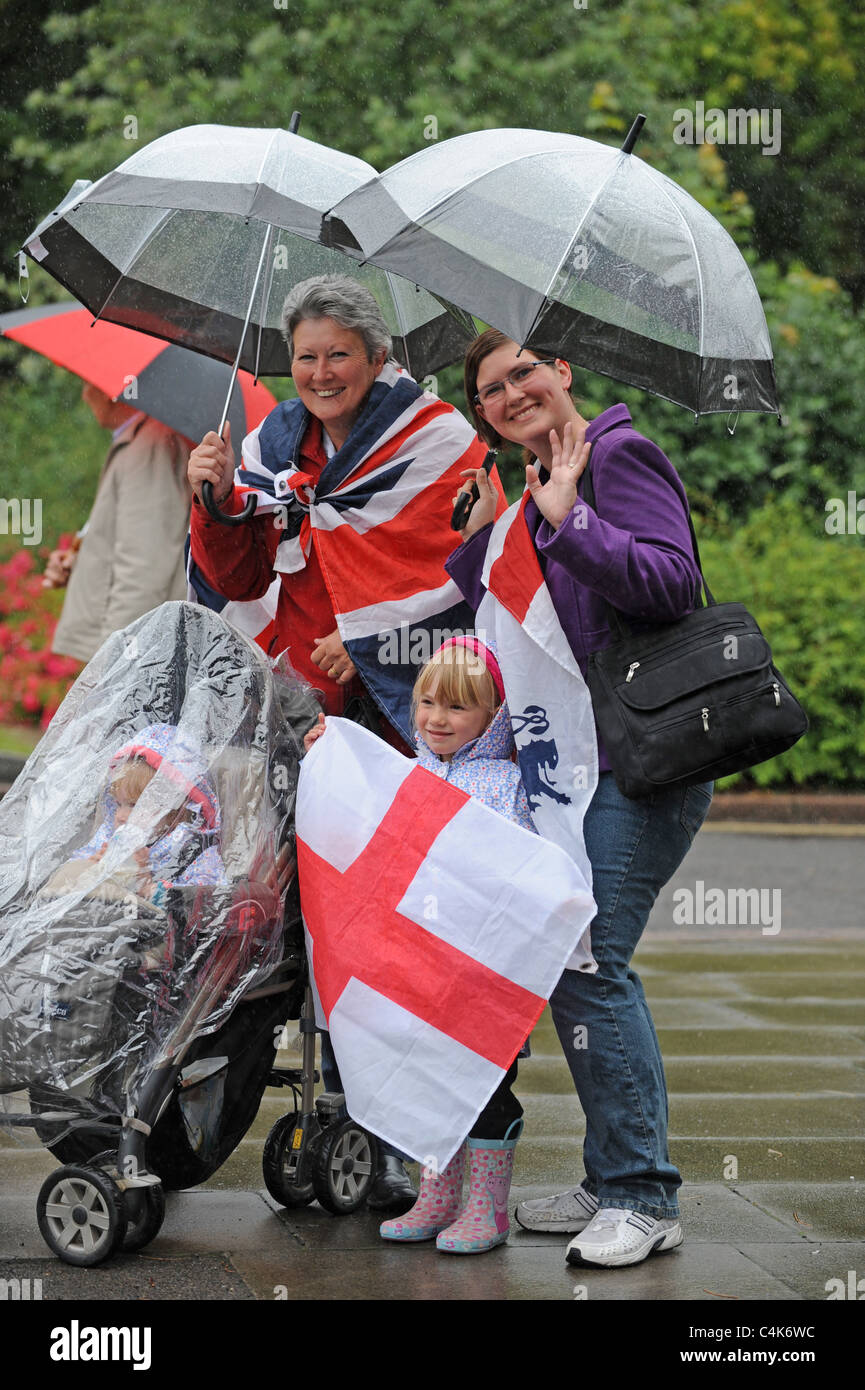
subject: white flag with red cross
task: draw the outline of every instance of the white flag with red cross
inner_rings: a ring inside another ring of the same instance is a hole
[[[464,1139],[533,1028],[567,961],[578,951],[584,970],[593,971],[588,929],[596,907],[582,871],[561,848],[517,826],[351,722],[330,717],[326,731],[302,762],[296,813],[298,872],[309,956],[320,1006],[331,1037],[350,1113],[355,1121],[420,1161],[441,1170]]]

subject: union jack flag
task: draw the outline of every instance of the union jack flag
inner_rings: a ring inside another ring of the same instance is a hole
[[[464,417],[392,364],[386,364],[373,386],[367,405],[346,443],[328,459],[315,487],[297,465],[309,415],[299,400],[282,403],[245,441],[235,481],[239,491],[256,496],[259,513],[271,511],[282,533],[274,565],[276,579],[266,597],[248,605],[219,599],[192,565],[189,579],[199,600],[219,609],[227,620],[266,646],[272,635],[280,578],[304,568],[314,533],[316,549],[340,636],[365,685],[403,736],[411,739],[410,693],[417,670],[452,632],[472,631],[475,617],[444,569],[444,562],[459,540],[450,527],[453,498],[463,482],[460,471],[481,466],[487,452]]]

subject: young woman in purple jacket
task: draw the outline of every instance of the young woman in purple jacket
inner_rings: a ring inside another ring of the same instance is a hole
[[[682,1243],[677,1194],[681,1179],[667,1152],[667,1094],[660,1049],[642,985],[629,964],[659,892],[681,863],[708,811],[712,783],[658,792],[648,799],[630,800],[618,790],[599,739],[599,782],[583,825],[598,911],[590,933],[598,974],[566,970],[549,1003],[586,1119],[583,1182],[563,1194],[520,1204],[516,1219],[527,1229],[574,1234],[566,1255],[569,1264],[615,1266],[632,1264]],[[635,623],[677,620],[696,607],[699,580],[688,527],[686,494],[675,469],[660,449],[633,429],[627,407],[616,404],[589,423],[580,415],[570,393],[571,371],[567,363],[524,348],[491,328],[470,345],[465,364],[466,394],[480,437],[493,447],[503,439],[527,450],[526,484],[532,496],[525,514],[558,619],[585,677],[589,654],[612,641],[605,608],[607,602]],[[465,475],[480,492],[447,570],[475,609],[483,596],[481,576],[498,494],[482,470]],[[597,511],[577,497],[590,447]]]

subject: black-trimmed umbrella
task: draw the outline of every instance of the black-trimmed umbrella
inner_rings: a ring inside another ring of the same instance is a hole
[[[328,217],[330,243],[443,294],[515,340],[668,399],[696,413],[779,410],[771,344],[760,299],[746,263],[731,237],[712,215],[678,185],[630,152],[642,121],[639,117],[622,150],[571,135],[521,129],[484,130],[433,144],[348,194]]]
[[[61,203],[28,237],[23,248],[99,318],[131,327],[227,362],[236,362],[255,375],[288,375],[291,364],[279,323],[285,294],[298,282],[317,274],[349,274],[373,292],[393,336],[395,356],[418,378],[460,358],[475,329],[471,318],[390,272],[362,264],[319,242],[323,214],[350,191],[377,176],[372,166],[288,131],[201,125],[177,130],[152,142],[96,182],[77,181]]]

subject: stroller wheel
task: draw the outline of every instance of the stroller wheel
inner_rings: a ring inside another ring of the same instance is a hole
[[[377,1140],[352,1120],[349,1119],[325,1129],[316,1153],[313,1169],[313,1185],[316,1198],[325,1209],[337,1215],[353,1212],[364,1202],[375,1177],[378,1155]]]
[[[131,1253],[140,1250],[150,1243],[159,1232],[165,1216],[165,1196],[161,1185],[152,1185],[144,1188],[128,1189],[124,1195],[124,1205],[128,1219],[128,1223],[122,1247],[124,1253]]]
[[[293,1145],[299,1117],[294,1113],[281,1117],[270,1131],[263,1150],[262,1167],[264,1181],[268,1191],[275,1201],[286,1207],[306,1206],[313,1201],[315,1194],[312,1182],[297,1183],[295,1165],[298,1155]],[[307,1135],[307,1144],[313,1136]]]
[[[98,1169],[83,1165],[67,1165],[55,1171],[42,1185],[37,1200],[37,1216],[40,1232],[51,1250],[64,1262],[79,1266],[93,1266],[99,1264],[121,1247],[126,1232],[127,1220],[122,1194],[113,1179]]]

